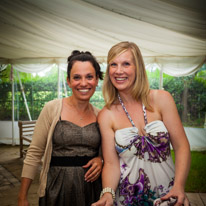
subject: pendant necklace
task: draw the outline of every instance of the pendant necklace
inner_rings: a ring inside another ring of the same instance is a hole
[[[80,121],[84,120],[85,117],[90,110],[90,104],[86,112],[82,115],[81,116],[80,113],[77,109],[75,105],[70,101],[71,102],[67,101],[69,102],[66,104],[68,104],[73,108],[75,109],[78,114],[79,115],[80,115],[79,122]],[[69,108],[68,107],[68,109],[69,109]]]
[[[79,118],[80,121],[84,120],[85,117],[90,110],[89,108],[86,112],[85,112],[83,116],[81,115],[80,114],[80,113],[76,108],[74,105],[75,109],[80,116],[80,120]]]

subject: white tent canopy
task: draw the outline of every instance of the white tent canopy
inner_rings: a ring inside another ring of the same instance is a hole
[[[110,0],[34,0],[0,0],[0,64],[12,64],[15,69],[25,72],[37,72],[47,68],[54,63],[63,65],[59,67],[65,68],[66,61],[72,50],[90,51],[97,57],[100,62],[105,62],[108,50],[115,44],[121,41],[131,41],[136,43],[141,49],[146,65],[156,64],[163,72],[175,76],[180,76],[193,74],[206,60],[206,0]]]

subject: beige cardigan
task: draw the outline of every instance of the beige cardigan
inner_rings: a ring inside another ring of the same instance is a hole
[[[60,118],[62,107],[62,99],[56,99],[46,103],[40,114],[35,126],[34,135],[33,133],[32,141],[27,152],[22,172],[22,177],[24,177],[29,178],[33,180],[41,163],[43,157],[43,163],[40,175],[40,185],[38,191],[38,193],[39,197],[43,197],[45,195],[45,191],[47,180],[47,174],[49,169],[52,151],[52,138],[54,129],[57,123]],[[98,109],[94,107],[93,106],[96,116],[98,113]]]

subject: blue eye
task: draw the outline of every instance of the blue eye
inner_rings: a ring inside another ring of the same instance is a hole
[[[130,66],[130,63],[128,62],[124,62],[125,67],[126,66]]]
[[[111,63],[110,66],[112,67],[114,67],[118,64],[114,63]]]

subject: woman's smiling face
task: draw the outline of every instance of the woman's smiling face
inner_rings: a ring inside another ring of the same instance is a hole
[[[95,91],[96,87],[98,83],[98,78],[96,77],[96,73],[94,68],[90,62],[88,61],[83,61],[85,62],[79,61],[77,61],[73,64],[70,75],[70,79],[67,79],[68,84],[69,86],[72,90],[73,94],[77,99],[82,100],[89,100]]]
[[[110,79],[115,88],[119,91],[128,92],[131,88],[134,83],[136,76],[136,67],[135,65],[133,56],[131,51],[129,50],[127,50],[113,59],[110,63],[109,66],[109,73]]]

